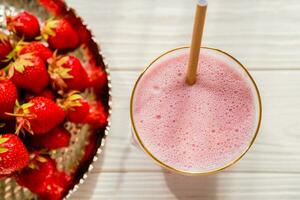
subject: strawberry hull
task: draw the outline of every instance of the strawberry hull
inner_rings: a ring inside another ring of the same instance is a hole
[[[79,38],[77,33],[69,22],[65,19],[54,19],[52,20],[48,20],[46,23],[44,28],[42,32],[42,35],[49,44],[49,45],[52,49],[65,50],[71,50],[77,48],[79,45]]]
[[[25,54],[21,56],[20,55],[19,59],[12,63],[11,64],[11,69],[12,75],[11,79],[14,84],[18,87],[28,90],[35,93],[39,93],[48,85],[49,81],[49,75],[47,72],[46,66],[44,62],[40,57],[32,55],[33,54]]]
[[[9,63],[8,58],[9,53],[13,50],[13,48],[7,35],[0,31],[0,69],[4,67]]]
[[[9,30],[13,32],[21,38],[23,37],[23,38],[27,40],[31,40],[38,36],[40,33],[40,28],[39,23],[36,17],[30,13],[29,13],[25,11],[21,12],[15,16],[7,16],[6,18],[7,22],[7,26]]]
[[[70,90],[74,90],[81,91],[87,88],[88,86],[88,76],[86,71],[83,67],[79,59],[74,56],[63,56],[59,57],[55,57],[49,61],[49,64],[48,71],[52,80],[52,85],[58,90],[63,90],[65,91]]]
[[[19,55],[22,55],[28,53],[33,53],[35,55],[40,57],[43,61],[47,62],[48,59],[52,57],[53,54],[52,51],[43,44],[40,42],[31,42],[22,47],[22,48],[19,53]]]
[[[26,148],[20,139],[14,134],[5,134],[0,136],[0,175],[9,175],[27,166],[29,162],[29,155]]]
[[[44,134],[48,132],[63,122],[65,118],[65,113],[63,109],[59,107],[56,103],[49,99],[44,97],[36,97],[32,99],[28,102],[33,104],[32,106],[28,108],[30,113],[31,113],[36,116],[30,117],[28,119],[29,123],[30,123],[33,134],[40,135],[40,134]]]

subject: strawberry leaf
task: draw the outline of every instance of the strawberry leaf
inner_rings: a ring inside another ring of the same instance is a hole
[[[8,42],[9,41],[9,37],[4,33],[0,31],[0,42]]]
[[[56,62],[56,65],[60,67],[61,67],[69,60],[69,56],[65,56],[61,58]]]
[[[20,107],[20,103],[19,103],[18,99],[16,99],[15,104],[17,107]]]
[[[10,151],[6,148],[0,147],[0,154],[3,153]]]
[[[5,138],[1,137],[0,140],[0,144],[2,144],[8,141],[9,139],[10,138]]]
[[[36,167],[34,163],[32,162],[31,161],[28,165],[28,168],[33,169],[37,168]]]
[[[25,69],[25,67],[32,67],[34,64],[32,60],[33,58],[32,53],[28,53],[23,55],[22,55],[13,63],[12,64],[13,68],[17,71],[21,73],[23,73]]]
[[[29,108],[33,106],[35,104],[33,103],[24,103],[26,104],[22,104],[21,109],[22,107],[23,112],[25,115],[30,113]]]
[[[37,156],[36,159],[38,161],[42,163],[48,162],[47,161],[47,159],[41,156]]]
[[[19,41],[18,42],[15,47],[14,51],[18,53],[20,52],[22,48],[28,44],[30,43],[26,42],[25,42],[23,38]]]
[[[8,54],[7,55],[5,60],[3,60],[3,62],[7,62],[11,60],[14,56],[15,55],[15,51],[13,50]]]
[[[42,37],[46,40],[48,40],[49,36],[55,36],[56,32],[55,34],[54,28],[55,30],[58,26],[60,22],[61,21],[57,20],[49,19],[48,21],[47,19],[46,26],[43,28],[42,33]]]
[[[21,107],[24,109],[27,109],[33,106],[35,104],[33,103],[25,103],[24,105],[23,103]]]
[[[74,94],[72,95],[71,95],[68,99],[72,101],[79,100],[77,99],[82,99],[82,96],[79,94]]]
[[[61,78],[66,79],[71,79],[74,77],[68,73],[73,69],[60,67],[56,69],[55,70],[55,71]]]

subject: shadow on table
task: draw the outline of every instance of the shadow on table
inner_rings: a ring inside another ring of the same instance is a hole
[[[203,176],[187,176],[179,174],[175,174],[175,173],[165,170],[163,171],[166,182],[167,187],[168,186],[170,190],[175,196],[178,200],[187,200],[191,199],[196,200],[216,200],[217,175],[215,174]]]
[[[125,164],[128,159],[129,151],[130,153],[131,144],[129,144],[123,151],[120,163],[120,169],[125,169]],[[119,191],[121,188],[121,186],[124,182],[124,173],[119,173],[118,179],[117,180],[116,191]]]
[[[93,196],[95,191],[96,185],[98,180],[98,176],[102,175],[101,174],[101,172],[99,172],[99,168],[101,171],[105,157],[106,152],[104,147],[104,151],[100,154],[98,159],[93,165],[94,169],[93,169],[89,172],[87,177],[83,184],[81,184],[79,185],[79,189],[72,195],[71,196],[70,200],[87,199],[92,199]]]

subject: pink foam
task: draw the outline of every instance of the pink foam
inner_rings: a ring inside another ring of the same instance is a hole
[[[245,151],[252,139],[255,131],[256,115],[255,104],[250,82],[234,68],[220,58],[204,52],[201,55],[200,71],[198,75],[196,84],[192,86],[188,86],[185,82],[185,64],[188,58],[186,53],[174,57],[152,66],[140,80],[134,96],[133,113],[136,127],[144,144],[152,153],[157,158],[168,165],[180,170],[195,171],[210,171],[224,166],[238,157]]]

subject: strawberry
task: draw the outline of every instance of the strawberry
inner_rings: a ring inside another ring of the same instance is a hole
[[[55,172],[57,171],[56,166],[56,162],[48,156],[40,155],[38,154],[34,155],[33,153],[33,158],[30,162],[29,166],[23,170],[15,176],[16,180],[19,185],[27,188],[31,191],[35,193],[40,193],[45,191],[47,187],[47,180],[52,177]]]
[[[89,113],[84,120],[83,123],[86,123],[90,125],[94,128],[98,128],[103,127],[107,124],[107,121],[108,115],[103,105],[100,101],[98,101],[90,104],[90,108]]]
[[[54,92],[53,91],[49,89],[46,89],[44,90],[40,93],[37,95],[35,95],[31,93],[26,93],[25,96],[25,100],[28,101],[35,97],[35,96],[39,96],[48,98],[54,101],[55,101],[56,96]]]
[[[107,85],[107,76],[106,72],[102,69],[98,67],[94,67],[93,69],[89,70],[88,71],[89,82],[88,87],[94,88],[94,91],[97,93],[99,93],[104,86]]]
[[[61,172],[57,170],[56,166],[56,162],[48,156],[44,156],[36,155],[33,160],[30,164],[28,168],[26,168],[16,175],[16,180],[19,185],[27,188],[33,192],[39,195],[40,199],[45,200],[60,200],[64,194],[64,193],[69,186],[71,182],[71,177],[66,174],[65,172]]]
[[[69,22],[65,19],[59,19],[55,20],[51,19],[46,21],[45,26],[42,31],[42,35],[45,40],[48,41],[50,47],[54,49],[65,50],[77,48],[79,44],[79,40],[77,32],[75,31]]]
[[[82,90],[86,88],[88,84],[88,78],[86,70],[85,70],[81,64],[80,60],[73,56],[68,56],[56,57],[56,55],[55,54],[53,58],[49,60],[49,64],[48,71],[52,80],[52,85],[56,88],[62,90]]]
[[[46,89],[40,93],[40,96],[48,98],[54,101],[56,97],[53,91],[49,89]]]
[[[10,41],[9,37],[7,35],[0,31],[0,68],[4,67],[8,64],[9,60],[8,55],[9,57],[10,52],[14,49],[13,48]]]
[[[48,132],[57,126],[64,121],[65,117],[65,113],[63,109],[59,107],[56,103],[49,99],[44,97],[35,97],[27,103],[20,106],[17,102],[17,106],[16,113],[12,115],[17,117],[17,133],[22,128],[35,135],[39,135],[44,134]]]
[[[41,200],[58,200],[62,199],[62,198],[70,185],[71,181],[71,177],[69,176],[64,172],[56,172],[51,178],[47,179],[46,183],[47,185],[46,190],[41,193],[39,193],[39,198],[40,196]]]
[[[46,68],[45,64],[41,58],[30,53],[29,53],[21,55],[15,62],[14,62],[10,64],[10,73],[9,73],[12,81],[16,86],[21,88],[26,89],[35,93],[39,93],[48,85],[49,81],[49,75]]]
[[[14,106],[18,96],[17,90],[15,86],[10,80],[3,78],[0,77],[0,118],[5,119],[7,119],[12,118],[4,113],[8,112],[13,112]]]
[[[46,62],[47,60],[48,59],[52,57],[52,51],[50,49],[40,42],[33,42],[29,43],[25,43],[21,44],[21,48],[19,52],[19,55],[28,54],[26,53],[31,53],[36,56],[38,56]]]
[[[39,0],[39,3],[50,13],[52,13],[56,15],[54,16],[58,16],[62,15],[63,11],[65,7],[64,1],[58,0],[60,1],[56,1],[50,0],[52,1],[46,0]]]
[[[68,146],[70,141],[71,135],[67,130],[61,127],[58,127],[43,135],[38,136],[34,136],[31,141],[30,144],[35,147],[51,149],[51,150]]]
[[[76,123],[82,123],[85,118],[89,112],[89,104],[79,93],[75,91],[76,92],[70,92],[67,96],[66,100],[64,101],[63,106],[66,111],[67,115],[67,119],[71,122]]]
[[[6,17],[7,25],[7,29],[10,31],[14,32],[17,36],[22,37],[26,40],[31,40],[38,36],[40,33],[40,28],[39,23],[36,17],[33,15],[25,11],[19,13],[15,16],[8,16]]]
[[[96,146],[97,142],[97,134],[91,134],[89,138],[88,139],[89,142],[87,144],[84,149],[84,155],[82,159],[82,162],[87,162],[95,155],[97,148]]]
[[[11,175],[0,175],[0,181],[2,181],[4,179],[9,177]]]
[[[87,44],[91,41],[92,35],[90,31],[88,29],[85,24],[83,24],[81,19],[78,17],[74,16],[74,14],[69,14],[71,15],[66,15],[65,18],[72,26],[76,31],[79,38],[80,44]]]
[[[9,134],[9,133],[0,136],[0,175],[7,175],[17,171],[27,166],[29,161],[29,155],[27,151],[27,150],[22,142],[19,138],[19,137],[14,134]]]

